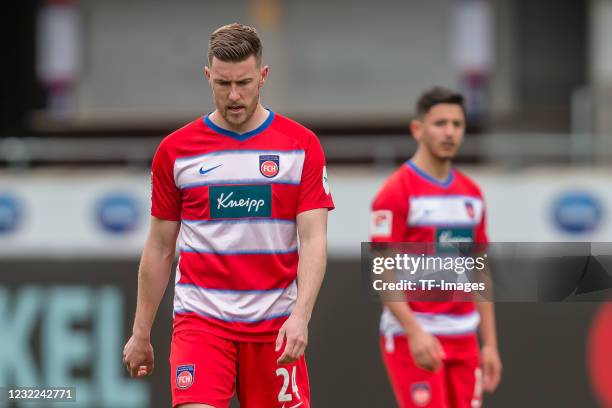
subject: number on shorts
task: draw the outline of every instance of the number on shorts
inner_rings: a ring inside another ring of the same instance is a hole
[[[287,402],[292,401],[293,397],[292,397],[291,393],[287,394],[287,389],[289,385],[290,377],[288,370],[285,368],[278,368],[275,375],[283,377],[283,384],[280,391],[278,395],[278,402]],[[296,368],[295,365],[292,369],[291,380],[291,386],[293,394],[295,394],[298,399],[300,399],[299,393],[296,380]]]
[[[299,394],[296,379],[296,366],[294,366],[292,370],[292,390],[298,399],[298,400],[301,399]]]

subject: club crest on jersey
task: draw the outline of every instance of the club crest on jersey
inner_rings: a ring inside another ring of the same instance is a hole
[[[415,383],[411,385],[411,393],[413,402],[416,406],[423,407],[430,403],[431,397],[431,392],[430,385],[426,382],[418,382],[420,383]]]
[[[177,367],[176,374],[176,384],[177,388],[182,389],[187,389],[192,385],[194,381],[195,369],[195,365],[183,365]]]
[[[268,178],[272,178],[276,176],[279,172],[279,155],[259,155],[259,164],[260,172],[264,177]]]
[[[475,215],[475,211],[473,203],[470,201],[465,201],[465,208],[468,215],[470,219],[474,219]]]

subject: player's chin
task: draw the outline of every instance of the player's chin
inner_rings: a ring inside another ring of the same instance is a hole
[[[225,120],[233,126],[237,127],[243,125],[246,121],[246,115],[243,113],[239,113],[227,112],[225,116]]]
[[[454,159],[456,155],[456,151],[448,152],[450,151],[446,151],[442,150],[444,151],[439,151],[436,156],[440,159],[445,160],[450,160]]]

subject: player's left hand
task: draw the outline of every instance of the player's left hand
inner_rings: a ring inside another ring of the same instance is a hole
[[[502,365],[499,353],[496,347],[484,346],[481,351],[481,363],[483,371],[483,389],[488,392],[493,392],[497,387],[501,379]]]
[[[308,323],[307,319],[291,314],[281,327],[277,337],[275,350],[278,352],[285,341],[285,347],[282,354],[277,361],[278,364],[288,364],[293,362],[300,358],[303,354],[307,345],[308,339]]]

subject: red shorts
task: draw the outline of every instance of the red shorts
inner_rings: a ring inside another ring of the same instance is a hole
[[[304,356],[292,364],[280,365],[276,362],[283,350],[275,351],[275,344],[270,342],[242,342],[224,339],[202,331],[184,331],[173,334],[170,356],[172,406],[176,407],[181,404],[192,403],[208,404],[218,408],[227,408],[236,389],[241,408],[310,408],[309,380]]]
[[[482,376],[480,367],[478,342],[475,335],[456,337],[438,337],[446,355],[442,368],[435,372],[430,372],[416,366],[409,351],[408,343],[405,336],[396,336],[389,338],[381,335],[380,344],[383,359],[397,401],[401,408],[416,407],[441,408],[477,408],[481,406],[482,399]]]

